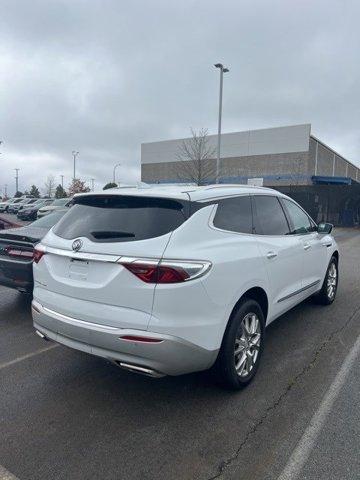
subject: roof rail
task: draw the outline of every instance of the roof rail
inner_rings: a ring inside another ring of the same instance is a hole
[[[217,184],[215,185],[208,186],[204,189],[206,190],[220,188],[254,188],[259,189],[257,188],[264,189],[268,189],[269,187],[260,186],[243,184]]]

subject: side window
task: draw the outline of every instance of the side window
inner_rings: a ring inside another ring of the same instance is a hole
[[[290,231],[283,209],[277,197],[276,196],[254,195],[253,198],[256,212],[256,216],[254,216],[255,227],[255,231],[257,234],[268,235],[285,235],[290,233]]]
[[[220,200],[217,208],[213,223],[215,227],[225,230],[241,233],[253,233],[253,226],[251,202],[250,196],[240,196],[237,197]]]
[[[313,231],[313,226],[309,218],[305,212],[298,206],[293,202],[287,199],[283,199],[281,200],[287,211],[288,215],[290,219],[291,227],[291,234],[305,234]]]

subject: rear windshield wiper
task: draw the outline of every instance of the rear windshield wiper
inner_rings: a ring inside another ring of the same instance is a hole
[[[135,234],[131,232],[119,231],[95,231],[90,234],[96,239],[103,239],[122,238],[134,238]]]

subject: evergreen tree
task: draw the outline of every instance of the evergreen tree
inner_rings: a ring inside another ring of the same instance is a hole
[[[29,194],[36,198],[40,198],[40,192],[38,188],[34,185],[32,185],[30,190]]]
[[[110,182],[106,184],[103,188],[103,190],[109,189],[112,188],[116,188],[117,186],[117,184],[112,182]]]
[[[62,185],[59,184],[56,188],[55,193],[55,198],[66,198],[67,196],[66,192],[62,186]]]

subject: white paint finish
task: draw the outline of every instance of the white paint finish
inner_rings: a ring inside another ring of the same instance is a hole
[[[272,236],[245,234],[226,231],[214,227],[212,219],[218,206],[211,204],[199,210],[173,232],[163,236],[141,241],[96,243],[83,236],[83,251],[94,254],[110,254],[116,257],[126,256],[188,262],[211,262],[211,268],[204,276],[188,281],[169,284],[146,283],[119,264],[89,260],[85,279],[84,271],[71,268],[71,258],[47,252],[39,263],[34,265],[34,300],[51,310],[81,322],[70,322],[54,316],[48,317],[34,314],[34,318],[43,328],[68,338],[86,345],[90,352],[99,347],[100,334],[94,334],[91,325],[87,326],[86,322],[120,328],[129,328],[169,335],[188,342],[201,351],[215,351],[220,347],[225,328],[233,308],[246,291],[254,287],[260,287],[265,291],[269,304],[268,323],[310,295],[315,289],[302,291],[316,263],[317,270],[324,272],[336,245],[334,240],[331,248],[320,247],[325,255],[315,255],[323,236],[311,233],[306,235],[276,235]],[[258,187],[231,185],[189,187],[188,192],[192,199],[204,201],[255,194],[285,197],[274,190]],[[71,251],[72,240],[64,240],[50,231],[42,242],[51,247]],[[111,350],[119,355],[125,353],[122,349],[122,344],[102,331],[100,340],[111,345]],[[170,195],[181,192],[181,187],[166,189],[155,187],[145,191],[151,191],[154,197],[158,191],[163,197],[166,190]],[[314,254],[309,262],[305,261],[311,253],[303,248],[305,239],[311,239]],[[193,365],[194,371],[204,363]],[[177,372],[182,374],[180,362]],[[269,257],[269,252],[273,252],[275,257]],[[140,363],[146,365],[146,357]],[[321,287],[320,281],[315,290]]]
[[[4,369],[11,366],[33,357],[41,354],[53,349],[59,345],[53,344],[49,346],[22,356],[10,361],[6,362],[0,363],[0,370]],[[1,480],[1,476],[0,479]]]
[[[349,372],[358,358],[360,353],[360,337],[358,337],[355,343],[345,359],[333,382],[324,396],[318,409],[313,416],[309,424],[299,442],[290,457],[278,480],[296,480],[299,476],[312,451],[316,446],[316,442],[321,431],[343,386],[347,380]]]
[[[1,464],[0,467],[0,480],[19,480],[18,477],[17,477],[4,468]]]
[[[242,157],[242,156],[272,154],[300,152],[304,152],[309,150],[309,144],[311,125],[309,124],[298,125],[272,128],[239,132],[223,133],[221,140],[221,158]],[[157,142],[145,143],[141,145],[141,163],[146,164],[177,161],[176,155],[178,151],[179,146],[184,139],[177,139]],[[209,144],[216,150],[217,135],[209,135]]]

